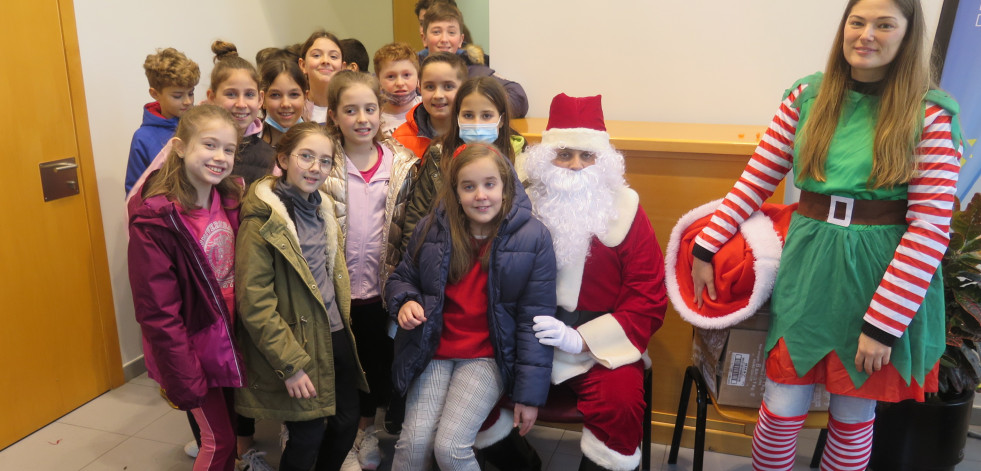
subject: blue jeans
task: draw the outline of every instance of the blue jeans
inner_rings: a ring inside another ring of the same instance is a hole
[[[764,393],[764,402],[768,410],[775,415],[783,417],[794,417],[807,414],[812,398],[815,385],[793,385],[778,383],[767,378]],[[867,422],[875,417],[876,400],[834,394],[831,394],[829,410],[832,417],[839,422],[848,424]]]

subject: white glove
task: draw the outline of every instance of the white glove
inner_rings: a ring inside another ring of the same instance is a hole
[[[536,316],[532,319],[535,323],[532,330],[537,331],[535,335],[541,344],[552,346],[569,353],[574,354],[582,353],[583,347],[583,340],[580,334],[574,329],[568,326],[561,321],[553,317],[547,316]]]

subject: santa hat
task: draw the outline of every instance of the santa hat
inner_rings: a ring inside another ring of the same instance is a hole
[[[610,143],[610,137],[606,129],[601,102],[601,95],[586,97],[571,97],[562,93],[553,98],[550,109],[548,124],[542,134],[542,145],[554,148],[566,148],[596,152],[608,151],[613,149]]]
[[[697,327],[707,329],[722,329],[738,323],[753,315],[769,298],[772,291],[790,218],[797,205],[765,204],[740,225],[739,231],[713,256],[716,296],[715,302],[708,297],[707,290],[703,290],[703,303],[701,309],[696,305],[691,271],[693,263],[692,249],[698,236],[722,201],[716,200],[694,209],[680,219],[672,231],[666,253],[666,283],[669,299],[682,318]]]

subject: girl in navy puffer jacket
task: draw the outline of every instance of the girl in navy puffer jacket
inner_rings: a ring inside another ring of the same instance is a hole
[[[407,394],[407,413],[396,449],[392,470],[430,469],[433,450],[441,469],[478,469],[472,450],[478,429],[504,392],[515,402],[515,422],[523,436],[535,422],[538,407],[546,403],[553,352],[539,343],[533,332],[533,316],[554,314],[556,267],[551,238],[545,226],[531,216],[531,205],[506,158],[496,148],[482,143],[463,146],[451,162],[437,209],[418,224],[408,245],[407,252],[385,287],[389,310],[400,326],[395,339],[393,377],[397,392]]]

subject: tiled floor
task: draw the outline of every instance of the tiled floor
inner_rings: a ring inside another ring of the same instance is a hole
[[[183,445],[192,438],[184,413],[170,408],[159,396],[156,384],[144,375],[93,400],[55,422],[0,452],[0,471],[155,471],[190,470],[194,461],[183,452]],[[568,471],[576,469],[580,458],[579,447],[580,433],[537,425],[528,436],[543,460],[543,471]],[[706,452],[704,466],[705,471],[751,471],[750,458]],[[268,461],[275,465],[279,460],[278,440],[279,424],[261,420],[257,425],[257,447],[268,452]],[[677,465],[667,465],[667,446],[654,444],[652,448],[651,470],[691,470],[693,450],[682,448]],[[800,441],[795,470],[807,470],[816,439],[816,431],[804,431]],[[965,460],[955,469],[975,471],[981,469],[981,440],[969,438]],[[379,469],[388,471],[395,437],[383,434],[380,441],[386,457]],[[973,431],[981,431],[981,427],[973,426]]]

